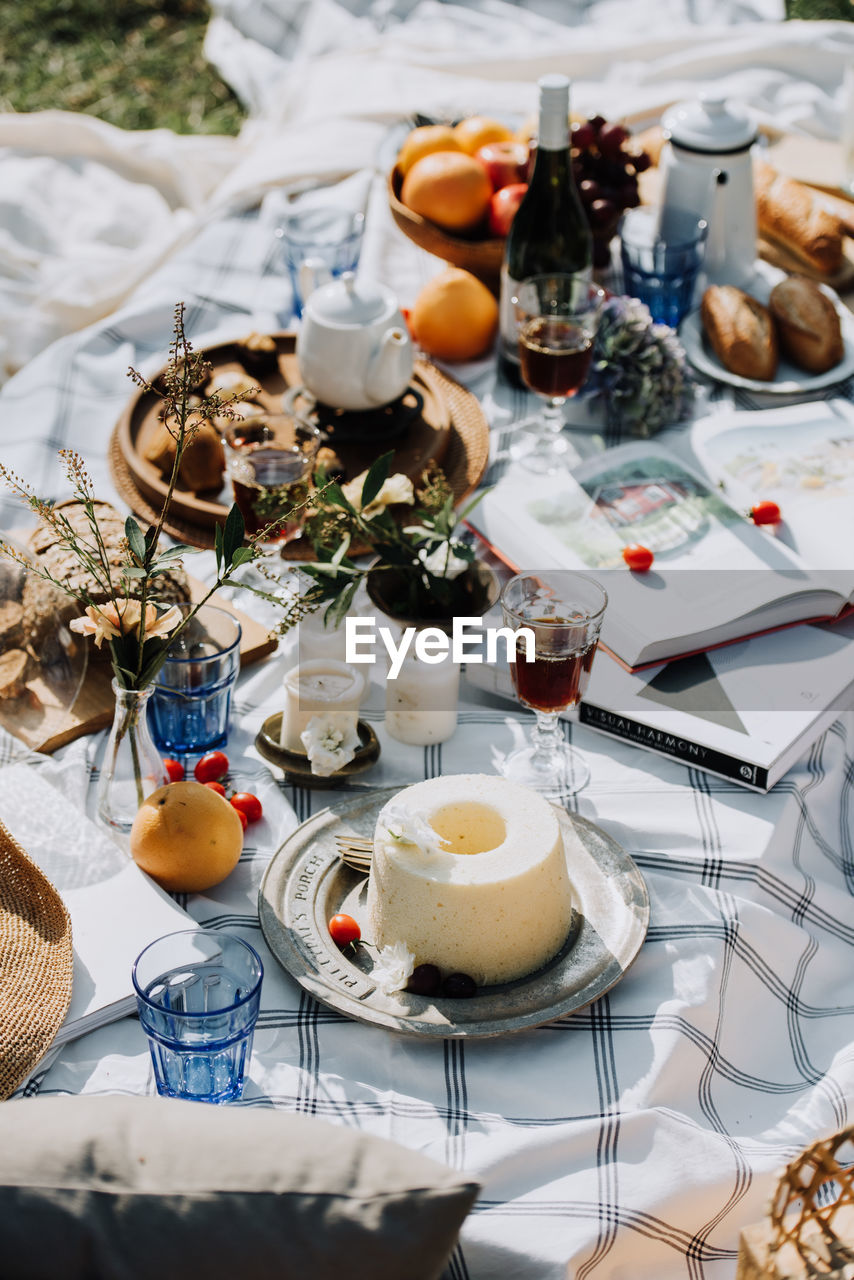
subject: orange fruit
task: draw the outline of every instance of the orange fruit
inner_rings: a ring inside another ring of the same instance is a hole
[[[448,125],[428,125],[415,128],[406,137],[397,156],[396,166],[404,177],[416,161],[426,155],[438,151],[461,151],[462,147],[457,139],[453,128]]]
[[[412,309],[411,320],[418,343],[427,354],[449,362],[471,360],[483,355],[490,349],[498,328],[499,311],[496,299],[486,286],[469,272],[458,268],[449,268],[429,281],[420,292]]]
[[[492,194],[492,186],[483,166],[471,156],[456,151],[436,151],[416,161],[404,179],[401,190],[401,201],[409,208],[448,231],[462,232],[471,230],[486,217]]]
[[[165,785],[152,793],[144,800],[134,819],[130,836],[130,851],[137,864],[163,888],[171,892],[198,892],[218,884],[228,876],[238,862],[243,844],[243,827],[237,812],[228,801],[207,786],[195,781],[182,781]]]
[[[512,130],[494,119],[482,116],[472,116],[464,119],[455,126],[454,134],[462,150],[472,156],[484,145],[494,142],[511,140],[514,136]]]

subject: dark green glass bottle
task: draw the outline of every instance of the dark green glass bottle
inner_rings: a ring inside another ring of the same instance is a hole
[[[516,285],[525,278],[551,271],[576,274],[589,279],[592,274],[592,237],[574,179],[569,137],[569,81],[564,75],[550,74],[539,79],[539,122],[535,164],[528,190],[517,211],[507,237],[501,280],[500,310],[501,314],[500,361],[502,371],[517,385],[521,384],[515,317],[512,302]]]

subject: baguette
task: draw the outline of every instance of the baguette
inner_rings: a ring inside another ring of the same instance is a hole
[[[703,295],[700,312],[704,331],[717,357],[726,369],[739,376],[762,381],[771,381],[775,377],[778,361],[778,345],[774,326],[769,310],[751,296],[731,285],[709,287]]]
[[[841,268],[843,261],[843,243],[844,227],[841,220],[822,205],[820,196],[798,181],[780,174],[766,163],[760,162],[755,169],[755,187],[758,228],[761,235],[780,244],[799,259],[823,275],[833,275]]]
[[[813,282],[800,276],[793,276],[782,281],[772,289],[768,305],[775,322],[781,349],[788,359],[799,367],[813,374],[821,374],[838,364],[843,359],[844,349],[839,315],[830,298]]]

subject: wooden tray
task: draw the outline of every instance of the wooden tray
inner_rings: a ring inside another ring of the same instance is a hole
[[[36,714],[18,713],[3,722],[3,726],[29,747],[49,754],[78,737],[109,727],[113,721],[114,699],[111,687],[112,670],[108,661],[94,659],[95,650],[91,647],[88,666],[82,687],[70,711],[50,706],[39,700]],[[277,648],[277,640],[264,626],[237,609],[226,599],[215,595],[207,602],[232,614],[239,620],[242,630],[240,649],[241,668],[263,659]],[[191,597],[194,601],[200,600],[208,589],[201,583],[189,577]],[[27,684],[38,700],[40,692],[38,678]]]
[[[428,362],[417,362],[412,385],[423,398],[423,408],[393,441],[384,436],[382,411],[377,412],[377,432],[373,439],[348,440],[346,430],[331,428],[328,440],[344,465],[346,480],[358,474],[388,447],[394,447],[393,469],[417,479],[429,461],[442,465],[457,498],[471,491],[479,480],[485,466],[488,449],[488,425],[475,398]],[[110,457],[112,473],[120,492],[138,514],[148,518],[151,510],[160,511],[168,487],[159,471],[143,457],[147,441],[159,422],[160,401],[154,394],[140,391],[131,398],[114,431]],[[174,493],[170,519],[179,535],[195,545],[212,545],[214,527],[224,521],[231,498],[227,486],[219,493],[198,494],[179,489]],[[260,378],[251,374],[261,389],[255,400],[268,410],[279,410],[284,391],[299,382],[294,333],[273,334],[278,354],[276,370]],[[228,342],[205,350],[215,373],[240,369],[240,342]],[[304,558],[307,552],[295,546],[292,558]],[[470,402],[462,412],[461,395],[474,402],[476,414]]]

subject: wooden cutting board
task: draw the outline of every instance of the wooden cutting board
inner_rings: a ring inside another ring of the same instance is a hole
[[[113,721],[114,701],[111,685],[112,671],[108,661],[92,659],[96,651],[92,646],[86,674],[82,687],[70,711],[51,705],[49,696],[37,677],[27,683],[33,699],[29,707],[21,706],[22,700],[16,700],[16,707],[2,720],[3,726],[28,746],[48,754],[84,735],[109,727]],[[208,603],[229,612],[239,620],[242,630],[240,649],[241,668],[259,661],[273,652],[277,646],[277,638],[262,625],[236,608],[227,600],[215,594]],[[189,577],[192,601],[199,601],[208,589],[203,584]]]

